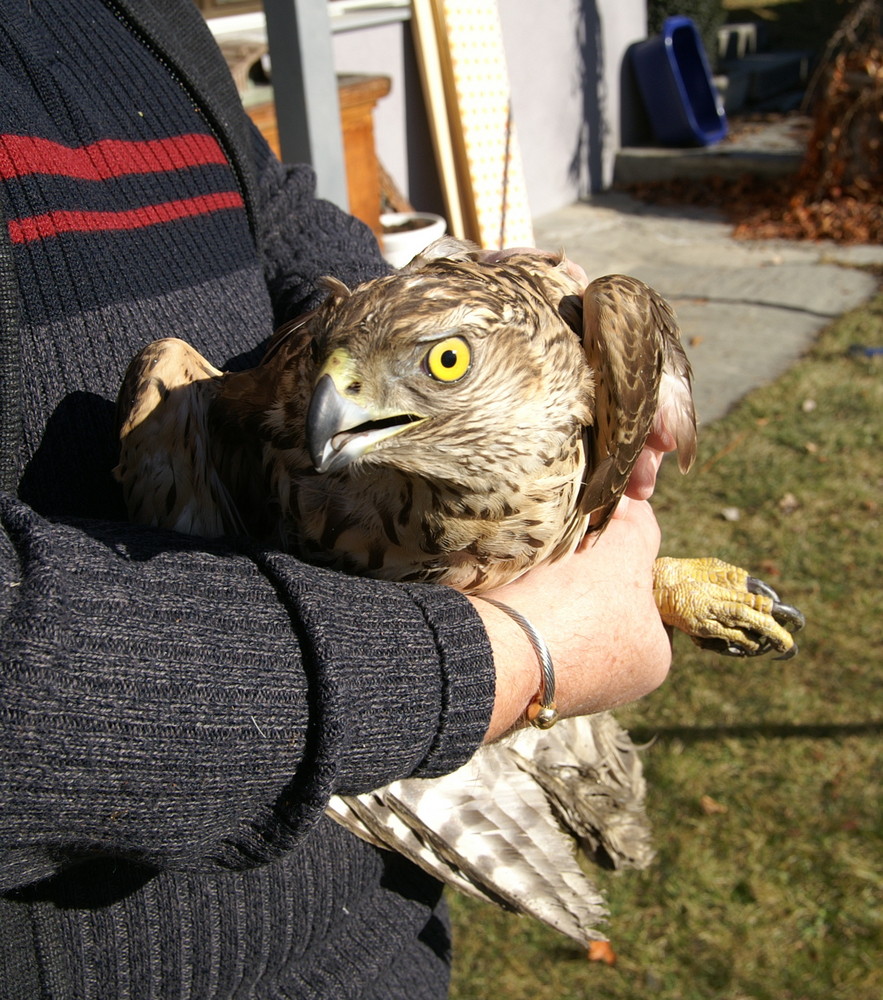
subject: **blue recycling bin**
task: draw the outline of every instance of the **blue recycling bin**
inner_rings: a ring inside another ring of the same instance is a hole
[[[666,19],[661,34],[635,45],[631,51],[632,62],[640,91],[657,141],[666,146],[710,145],[724,138],[728,130],[726,115],[719,103],[701,38],[692,19],[682,16],[673,16]]]

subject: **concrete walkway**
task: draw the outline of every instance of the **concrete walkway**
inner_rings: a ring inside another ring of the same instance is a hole
[[[694,390],[699,418],[703,423],[718,418],[749,390],[779,375],[802,355],[819,331],[837,317],[872,297],[878,285],[875,276],[858,268],[869,263],[883,264],[883,246],[837,247],[831,244],[782,241],[735,241],[730,235],[732,227],[711,211],[696,208],[649,206],[620,193],[607,193],[534,220],[535,245],[545,249],[562,249],[586,270],[590,278],[612,273],[632,274],[656,288],[675,307],[694,372]]]

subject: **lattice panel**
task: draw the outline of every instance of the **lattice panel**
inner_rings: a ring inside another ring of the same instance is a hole
[[[499,12],[495,0],[435,0],[414,4],[418,45],[424,52],[424,65],[434,66],[437,78],[427,86],[427,100],[436,135],[437,153],[446,146],[457,177],[446,174],[444,161],[440,163],[443,183],[449,202],[457,201],[451,222],[461,215],[463,235],[488,248],[533,245],[533,233],[520,153],[513,115]],[[431,5],[432,25],[426,23]],[[444,96],[440,97],[439,75]]]

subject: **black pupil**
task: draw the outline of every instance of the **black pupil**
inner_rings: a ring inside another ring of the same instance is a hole
[[[457,363],[457,353],[455,349],[448,349],[443,352],[440,360],[443,367],[447,369],[450,369],[455,367]]]

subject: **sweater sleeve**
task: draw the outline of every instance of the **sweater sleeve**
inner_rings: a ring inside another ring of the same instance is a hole
[[[387,584],[309,567],[282,553],[232,548],[122,524],[47,521],[11,497],[2,497],[0,544],[0,736],[4,765],[0,778],[0,886],[10,888],[44,878],[69,864],[98,855],[127,857],[160,869],[240,868],[262,863],[293,847],[319,819],[331,794],[366,791],[401,776],[429,776],[455,769],[473,753],[483,737],[493,700],[493,661],[488,639],[468,600],[446,587]]]

